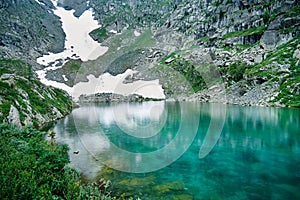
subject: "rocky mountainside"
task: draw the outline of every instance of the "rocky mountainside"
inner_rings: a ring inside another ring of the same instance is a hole
[[[63,50],[65,34],[61,28],[61,23],[58,17],[54,15],[51,9],[53,6],[50,0],[0,0],[0,94],[0,122],[6,122],[14,124],[19,127],[26,125],[31,125],[39,127],[47,123],[62,117],[71,111],[72,107],[72,102],[69,96],[61,90],[43,85],[36,77],[33,70],[41,67],[36,62],[36,58],[48,52],[59,52]]]
[[[63,51],[65,35],[61,27],[61,23],[59,19],[51,10],[53,6],[50,0],[0,0],[0,56],[6,58],[16,58],[25,60],[35,67],[38,67],[35,61],[36,58],[48,52],[58,52]]]
[[[187,1],[183,0],[158,0],[154,1],[128,0],[121,1],[115,0],[106,1],[102,0],[91,0],[88,5],[95,11],[95,15],[102,27],[95,30],[90,33],[92,37],[110,48],[108,52],[93,62],[82,63],[71,70],[70,63],[61,69],[47,73],[48,77],[63,83],[62,73],[66,74],[68,78],[68,84],[83,80],[86,75],[92,72],[97,75],[107,72],[116,75],[130,68],[139,71],[134,77],[128,77],[129,81],[153,79],[159,78],[168,98],[230,103],[243,105],[286,106],[300,106],[300,77],[299,72],[300,66],[300,35],[300,2],[288,0],[224,0]],[[79,68],[81,73],[75,81],[67,74],[75,74]],[[85,1],[78,0],[76,6]],[[137,35],[133,31],[141,33]]]
[[[63,0],[58,0],[59,5],[67,9],[75,9],[74,16],[80,16],[84,10],[92,8],[96,18],[102,26],[89,34],[94,38],[110,48],[107,52],[94,61],[83,62],[79,60],[70,61],[61,68],[47,72],[46,78],[54,80],[72,86],[77,82],[87,80],[86,76],[92,73],[97,76],[105,72],[117,75],[131,69],[140,71],[133,76],[127,77],[126,81],[147,80],[159,79],[165,91],[167,98],[186,100],[191,100],[228,103],[244,105],[283,106],[300,106],[300,47],[299,43],[300,17],[300,2],[296,0],[196,0],[189,1],[183,0],[112,0],[108,1],[100,0]],[[29,0],[24,7],[27,12],[21,13],[16,11],[15,17],[5,17],[0,20],[10,19],[5,24],[4,28],[10,27],[10,30],[1,32],[1,55],[7,57],[22,54],[20,57],[35,56],[42,52],[50,50],[56,52],[61,46],[63,37],[58,20],[49,9],[52,5],[49,0]],[[20,0],[16,1],[0,1],[1,13],[13,13],[14,5],[23,5],[25,1]],[[25,33],[14,27],[14,23],[25,28]],[[28,26],[28,20],[20,20],[31,15],[33,20]]]

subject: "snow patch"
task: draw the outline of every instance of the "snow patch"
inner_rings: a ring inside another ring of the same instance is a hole
[[[110,33],[117,34],[117,31],[112,29],[112,30],[109,31]]]
[[[46,6],[44,3],[39,1],[40,0],[35,0],[37,3],[43,6]]]
[[[49,70],[40,70],[36,72],[40,78],[42,83],[56,87],[62,89],[66,91],[73,97],[76,102],[80,95],[84,94],[89,95],[97,93],[101,93],[108,92],[120,94],[124,95],[135,94],[139,94],[143,96],[143,97],[164,99],[165,97],[162,86],[159,84],[159,80],[145,81],[141,81],[141,80],[130,83],[125,84],[123,83],[126,77],[133,74],[137,72],[130,69],[121,74],[114,76],[108,73],[103,74],[97,78],[91,74],[87,76],[88,82],[80,82],[76,84],[72,87],[65,85],[67,84],[57,82],[46,79],[46,72]]]
[[[63,8],[57,6],[57,0],[52,0],[52,2],[57,8],[53,10],[54,14],[60,17],[62,22],[62,27],[66,35],[65,47],[65,51],[55,54],[50,52],[47,54],[37,59],[38,63],[45,66],[50,66],[44,69],[36,71],[36,72],[42,83],[64,90],[70,94],[76,102],[80,95],[84,94],[88,95],[97,93],[110,92],[124,95],[135,94],[143,95],[143,97],[164,99],[165,97],[162,87],[159,83],[159,80],[145,81],[141,81],[141,80],[125,84],[123,82],[127,76],[135,73],[138,71],[128,70],[122,74],[114,76],[108,73],[103,74],[97,78],[92,74],[87,76],[88,82],[80,82],[72,87],[65,84],[50,80],[47,80],[46,75],[47,71],[54,70],[62,67],[69,59],[80,59],[83,61],[94,60],[108,51],[108,47],[103,47],[89,36],[89,32],[101,26],[97,22],[93,17],[93,13],[91,9],[86,11],[78,18],[73,15],[74,10],[68,11]],[[114,29],[109,32],[118,33]],[[64,80],[67,81],[67,77],[63,75]],[[135,32],[135,36],[141,33]]]
[[[134,35],[137,37],[141,35],[141,33],[135,30],[134,31]]]
[[[66,75],[62,75],[62,76],[64,80],[64,81],[68,81],[68,77],[67,79]]]
[[[90,32],[95,29],[101,27],[98,23],[93,17],[93,12],[91,9],[87,10],[78,18],[72,14],[76,11],[72,10],[69,11],[57,6],[57,1],[52,0],[52,2],[57,8],[53,10],[54,14],[60,17],[62,23],[62,27],[66,35],[65,45],[65,50],[62,52],[56,54],[50,53],[41,57],[37,59],[37,62],[42,65],[49,65],[49,63],[53,62],[59,59],[65,59],[69,58],[76,59],[80,58],[83,61],[94,60],[105,53],[108,49],[108,47],[101,46],[98,42],[93,40],[89,35]]]

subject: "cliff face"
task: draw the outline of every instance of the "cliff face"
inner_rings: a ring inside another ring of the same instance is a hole
[[[53,6],[50,0],[1,0],[0,3],[0,56],[7,58],[20,58],[26,60],[36,67],[35,59],[43,54],[50,52],[59,52],[63,50],[64,46],[64,38],[65,34],[61,28],[61,23],[58,17],[54,15],[51,10]]]
[[[157,30],[164,28],[170,31],[176,31],[192,37],[200,43],[207,40],[206,45],[212,46],[219,45],[220,42],[228,44],[253,44],[259,41],[263,43],[265,47],[270,48],[285,42],[295,36],[299,31],[300,18],[299,17],[299,1],[289,1],[269,0],[265,1],[257,0],[225,0],[187,1],[179,0],[169,1],[163,0],[151,1],[129,0],[119,1],[113,0],[109,1],[99,0],[90,0],[90,6],[95,10],[95,16],[107,31],[113,29],[120,32],[125,29],[140,28],[146,28],[150,27]]]

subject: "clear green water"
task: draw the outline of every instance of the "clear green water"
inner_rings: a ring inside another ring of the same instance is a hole
[[[68,116],[57,123],[55,129],[58,143],[67,143],[71,148],[70,153],[71,165],[77,168],[86,176],[92,179],[99,174],[113,182],[112,189],[115,195],[139,197],[143,199],[271,199],[300,199],[300,109],[248,107],[215,104],[160,102],[145,102],[143,103],[102,104],[86,104],[75,110]],[[72,153],[79,150],[79,154]],[[117,169],[113,171],[110,167]]]

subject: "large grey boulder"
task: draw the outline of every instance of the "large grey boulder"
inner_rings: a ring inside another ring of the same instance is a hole
[[[20,120],[20,115],[18,110],[13,105],[12,104],[10,108],[9,115],[7,117],[8,123],[16,125],[19,128],[23,127],[22,126]]]
[[[300,60],[300,49],[298,49],[294,52],[293,57]]]
[[[274,49],[277,45],[280,40],[281,40],[279,32],[275,30],[266,30],[261,39],[261,43],[264,48],[267,49]]]

